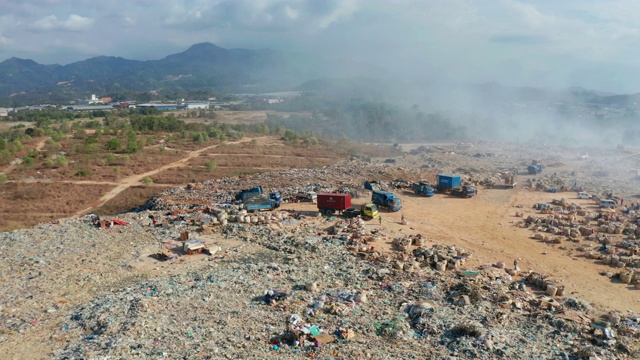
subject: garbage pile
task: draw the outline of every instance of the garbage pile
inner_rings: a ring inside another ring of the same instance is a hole
[[[298,224],[287,232],[256,226],[242,226],[242,239],[251,244],[270,243],[272,249],[256,248],[255,252],[172,275],[155,276],[98,297],[67,312],[57,333],[69,343],[54,352],[53,357],[69,359],[104,357],[182,357],[195,353],[216,358],[265,358],[277,356],[294,358],[375,359],[391,356],[402,358],[436,357],[487,358],[579,357],[588,354],[604,359],[632,358],[640,354],[636,337],[640,335],[640,317],[636,314],[612,314],[606,319],[593,318],[590,305],[575,298],[563,298],[562,288],[543,275],[523,272],[524,277],[513,276],[503,263],[485,265],[477,269],[444,271],[428,266],[409,271],[379,260],[367,260],[353,253],[339,234],[329,235],[316,224]],[[415,249],[396,253],[430,262],[466,253],[455,247],[410,245]],[[417,243],[420,236],[398,238],[397,244]],[[240,224],[226,224],[237,230]]]
[[[386,233],[385,228],[369,226],[361,219],[320,218],[279,211],[251,215],[234,205],[236,191],[259,184],[287,195],[308,191],[360,191],[364,180],[378,179],[388,186],[406,186],[400,179],[425,179],[435,172],[454,173],[460,169],[467,181],[477,181],[513,165],[529,164],[533,152],[546,163],[558,162],[544,145],[514,146],[498,149],[496,144],[466,143],[423,148],[411,158],[398,158],[396,163],[348,161],[318,169],[295,169],[239,178],[223,178],[169,190],[151,200],[145,211],[118,215],[121,226],[97,226],[91,218],[69,219],[24,230],[0,234],[0,274],[5,274],[0,301],[0,346],[7,351],[35,343],[46,358],[69,359],[102,358],[294,358],[350,359],[417,358],[484,359],[571,358],[640,359],[640,314],[602,311],[571,295],[562,280],[500,261],[469,268],[471,253],[456,245],[443,245],[436,235]],[[608,213],[562,201],[540,207],[535,215],[517,217],[516,226],[531,228],[533,237],[549,243],[551,249],[573,246],[580,254],[608,263],[616,270],[609,275],[630,286],[638,283],[638,219],[633,211]],[[610,186],[610,180],[595,171],[599,160],[586,160],[581,168],[540,177],[545,187],[571,187],[579,177],[578,187],[629,194],[634,183],[615,188]],[[189,241],[215,251],[176,256],[163,262],[153,257],[160,247],[181,248]],[[390,244],[394,251],[385,251],[377,244]],[[220,245],[208,246],[207,239],[215,239]]]
[[[552,205],[544,204],[533,205],[543,216],[530,215],[514,224],[516,226],[528,228],[534,232],[531,238],[551,244],[562,244],[566,241],[580,243],[582,239],[594,244],[583,244],[577,248],[585,258],[593,259],[611,267],[624,270],[610,275],[623,283],[640,289],[640,255],[640,241],[636,240],[640,235],[639,216],[634,210],[618,212],[612,211],[595,211],[585,206],[581,206],[563,199],[552,201]]]

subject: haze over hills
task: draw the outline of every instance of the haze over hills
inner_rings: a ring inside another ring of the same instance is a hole
[[[8,97],[16,93],[85,96],[89,93],[107,94],[116,92],[164,90],[175,91],[205,91],[225,93],[299,90],[306,91],[332,91],[348,96],[364,95],[362,97],[397,99],[418,103],[430,102],[468,107],[501,105],[507,102],[553,102],[592,103],[636,108],[640,95],[611,94],[579,88],[553,90],[524,87],[514,88],[493,83],[475,84],[459,84],[436,81],[421,81],[393,79],[388,71],[359,62],[329,60],[321,56],[271,50],[225,49],[210,43],[198,43],[179,53],[169,55],[159,60],[140,61],[108,56],[100,56],[64,65],[44,65],[28,59],[11,58],[0,63],[0,97]]]
[[[314,118],[282,118],[282,124],[299,132],[311,131],[336,137],[343,135],[366,141],[385,139],[394,142],[406,140],[465,139],[508,140],[545,138],[549,141],[577,144],[598,142],[640,145],[639,94],[613,94],[576,87],[560,89],[508,86],[496,83],[459,83],[438,79],[405,78],[393,75],[393,71],[368,65],[364,62],[331,60],[326,57],[272,50],[225,49],[210,43],[194,44],[186,50],[157,60],[138,61],[117,57],[101,56],[65,65],[43,65],[31,60],[12,58],[0,63],[0,106],[17,106],[41,103],[65,104],[74,99],[85,98],[92,94],[128,99],[144,93],[157,92],[164,99],[174,99],[182,94],[213,94],[254,93],[297,90],[305,93],[306,97],[297,101],[269,107],[281,111],[302,111],[316,114]],[[250,105],[245,109],[266,109],[261,105],[254,108]]]

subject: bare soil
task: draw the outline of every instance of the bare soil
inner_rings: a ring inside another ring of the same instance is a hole
[[[589,200],[575,199],[573,193],[548,193],[517,188],[508,190],[492,189],[480,190],[478,196],[467,199],[438,194],[429,198],[421,197],[408,192],[402,193],[403,209],[398,212],[381,212],[382,223],[372,219],[368,224],[381,227],[391,234],[390,238],[371,244],[378,249],[390,251],[393,237],[411,234],[422,234],[435,243],[459,246],[471,251],[473,256],[468,266],[472,266],[503,261],[510,267],[517,258],[522,269],[550,275],[567,288],[565,295],[584,299],[601,308],[613,309],[625,313],[630,309],[636,312],[640,311],[640,291],[628,285],[613,281],[599,273],[612,268],[581,256],[575,250],[581,243],[564,243],[560,245],[552,245],[533,239],[531,230],[514,226],[516,211],[525,213],[525,217],[536,212],[529,206],[538,202],[546,202],[563,197],[577,203],[589,204]],[[317,211],[314,205],[305,203],[283,205],[285,209],[289,208],[298,211]],[[355,207],[367,202],[366,198],[354,199]],[[403,213],[408,224],[403,226],[400,219]],[[519,209],[518,204],[526,205]],[[561,246],[567,247],[562,251]]]
[[[103,135],[96,147],[99,151],[95,153],[68,155],[69,165],[51,167],[41,163],[33,167],[6,164],[0,171],[7,174],[8,182],[0,185],[0,192],[7,201],[0,205],[0,213],[6,214],[0,220],[0,229],[8,230],[26,227],[63,217],[80,216],[89,213],[108,214],[131,209],[142,205],[153,195],[167,188],[227,176],[240,176],[281,169],[322,167],[346,158],[353,152],[353,144],[330,144],[311,147],[285,144],[278,136],[247,137],[240,140],[223,142],[213,141],[207,144],[197,144],[190,141],[173,141],[169,144],[158,142],[154,145],[146,146],[141,152],[132,154],[115,154],[116,160],[108,160],[109,154],[103,151],[104,145],[111,136]],[[37,149],[51,154],[56,154],[45,147],[46,138],[35,138],[24,142],[24,153],[15,156],[24,156],[29,149]],[[63,149],[69,150],[83,142],[78,139],[69,138],[61,141]],[[372,146],[365,146],[362,150],[377,154],[381,151]],[[54,189],[50,195],[47,191],[40,194],[42,186],[46,189]],[[66,205],[62,207],[56,201],[63,197]],[[88,170],[81,176],[79,170]],[[212,162],[213,166],[207,167],[207,162]],[[25,200],[21,200],[23,195],[29,195]]]

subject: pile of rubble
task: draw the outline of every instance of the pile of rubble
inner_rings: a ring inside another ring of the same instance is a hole
[[[640,271],[635,270],[640,268],[640,241],[636,240],[640,235],[640,217],[636,211],[625,208],[619,213],[612,211],[593,211],[590,207],[578,205],[562,199],[552,201],[552,205],[542,204],[535,204],[534,208],[540,211],[541,216],[531,215],[520,221],[515,223],[516,226],[528,228],[534,231],[532,238],[552,244],[562,244],[567,241],[579,244],[583,241],[588,241],[576,248],[585,257],[622,270],[610,276],[617,278],[624,284],[640,289]],[[522,217],[522,212],[515,214]]]
[[[425,240],[419,236],[397,237],[398,254],[415,257],[417,263],[430,265],[405,268],[379,259],[367,260],[352,251],[353,240],[340,235],[345,231],[330,235],[323,232],[321,224],[299,224],[284,231],[234,223],[225,226],[236,228],[241,225],[244,240],[254,245],[268,241],[273,247],[223,261],[209,263],[185,273],[154,277],[98,297],[82,306],[70,310],[62,322],[63,333],[68,345],[54,353],[55,358],[132,357],[181,357],[191,354],[221,358],[312,357],[341,359],[394,357],[419,358],[425,354],[435,357],[489,358],[572,357],[597,356],[602,359],[631,358],[640,354],[636,337],[640,336],[640,317],[636,314],[611,314],[605,319],[594,318],[589,305],[577,299],[563,297],[561,287],[539,274],[514,272],[502,263],[487,265],[475,270],[457,270],[436,265],[466,253],[455,247],[417,245]],[[344,224],[331,227],[345,230]]]

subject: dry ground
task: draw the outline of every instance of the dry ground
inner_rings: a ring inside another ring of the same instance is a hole
[[[640,313],[640,291],[618,282],[613,282],[607,277],[598,275],[602,270],[611,270],[610,267],[576,255],[578,252],[570,250],[581,244],[563,244],[568,250],[561,250],[558,245],[552,246],[533,239],[531,230],[516,227],[512,224],[519,219],[514,216],[516,211],[534,214],[531,205],[538,202],[547,202],[564,197],[578,203],[590,204],[590,200],[577,200],[573,193],[548,193],[517,188],[512,190],[488,189],[479,191],[478,196],[469,199],[457,198],[439,194],[430,198],[420,197],[407,192],[401,194],[403,201],[403,210],[395,213],[381,212],[383,220],[381,225],[375,220],[367,223],[373,226],[381,226],[390,234],[389,239],[372,244],[379,249],[390,249],[392,237],[418,233],[425,235],[431,242],[459,246],[471,251],[473,256],[468,266],[472,266],[503,261],[510,267],[517,258],[521,268],[551,275],[551,278],[566,286],[565,294],[586,300],[602,308],[614,309],[623,313],[629,309]],[[313,211],[315,205],[305,204],[285,204],[284,209],[291,208],[301,211]],[[354,199],[355,204],[365,204],[367,198]],[[408,225],[401,225],[401,214],[405,215]],[[519,203],[525,206],[518,208]]]
[[[0,202],[0,230],[8,230],[30,226],[63,217],[80,216],[89,213],[108,214],[131,209],[141,205],[153,195],[171,187],[228,176],[237,176],[281,169],[320,167],[334,163],[347,157],[351,148],[347,146],[337,149],[331,146],[306,147],[285,145],[277,136],[263,136],[221,143],[217,142],[198,146],[194,144],[187,148],[162,150],[153,148],[129,156],[127,161],[117,165],[108,165],[96,158],[83,165],[74,164],[61,168],[36,167],[32,168],[10,165],[0,168],[0,172],[7,174],[8,182],[0,185],[0,196],[4,201]],[[42,148],[46,139],[31,139],[24,148]],[[89,174],[80,177],[75,175],[79,167],[89,169]],[[216,163],[213,167],[206,167],[207,162]],[[148,178],[153,183],[143,183]]]
[[[215,112],[217,116],[214,120],[203,118],[182,118],[188,113],[187,109],[182,111],[176,111],[172,112],[176,117],[188,123],[209,122],[214,121],[232,124],[243,124],[264,123],[267,119],[267,113],[280,115],[286,117],[292,114],[304,116],[311,116],[311,113],[307,112],[298,112],[294,113],[290,112],[264,111],[242,111],[220,110]]]

